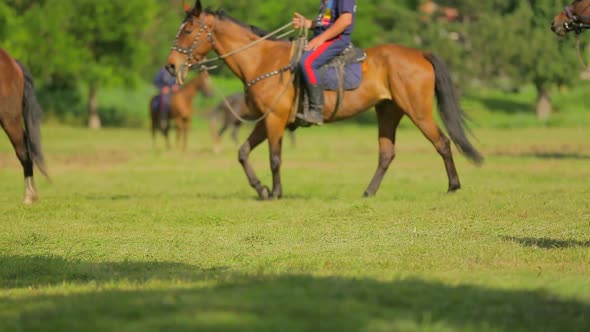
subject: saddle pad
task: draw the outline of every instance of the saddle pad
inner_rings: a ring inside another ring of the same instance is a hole
[[[344,71],[344,77],[343,86],[345,90],[353,90],[359,87],[362,80],[362,62],[350,64],[345,66]],[[339,87],[339,83],[340,69],[337,67],[332,66],[328,66],[322,70],[320,80],[321,84],[325,90],[337,91]]]

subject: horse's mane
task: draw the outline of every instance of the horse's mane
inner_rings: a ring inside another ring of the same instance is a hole
[[[229,15],[222,10],[215,10],[208,8],[204,10],[204,13],[215,16],[221,20],[227,20],[237,24],[249,30],[253,33],[259,37],[264,37],[270,33],[256,26],[244,23],[233,17]],[[278,41],[289,41],[289,38],[277,38],[273,36],[267,39],[269,40]],[[190,17],[187,15],[187,19]],[[190,12],[188,15],[191,15]]]

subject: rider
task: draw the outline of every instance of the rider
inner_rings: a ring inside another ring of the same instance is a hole
[[[308,19],[296,12],[293,18],[294,27],[298,29],[303,26],[313,30],[313,38],[307,45],[299,64],[302,69],[307,92],[310,102],[309,113],[303,115],[302,118],[309,123],[318,124],[323,124],[323,108],[324,104],[323,95],[323,89],[319,83],[318,78],[318,69],[322,66],[341,53],[348,47],[351,41],[351,33],[353,32],[356,9],[356,0],[321,0],[321,6],[317,18],[313,21]]]
[[[180,89],[176,83],[176,78],[169,73],[165,68],[161,68],[158,72],[153,82],[157,89],[159,90],[160,94],[159,93],[160,101],[158,102],[160,115],[165,119],[170,106],[170,98],[171,94],[176,92]]]

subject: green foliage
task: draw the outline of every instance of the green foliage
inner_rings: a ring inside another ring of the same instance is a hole
[[[356,27],[353,39],[358,46],[367,47],[381,43],[397,43],[434,52],[446,60],[461,91],[483,88],[498,88],[508,91],[532,84],[545,90],[576,83],[579,69],[572,38],[558,39],[548,29],[552,17],[563,8],[563,2],[558,0],[537,0],[521,1],[439,0],[438,4],[456,7],[461,15],[457,22],[446,22],[439,13],[430,18],[416,10],[423,1],[416,0],[396,1],[367,0],[358,3]],[[164,64],[177,29],[184,15],[177,0],[154,0],[106,1],[88,0],[71,1],[51,0],[7,0],[0,3],[0,44],[29,66],[38,80],[38,88],[47,90],[46,96],[60,88],[71,90],[68,95],[78,94],[82,86],[93,84],[112,87],[133,86],[140,81],[150,82],[158,68]],[[233,0],[215,1],[203,1],[204,5],[222,9],[241,21],[258,26],[265,30],[273,30],[289,21],[295,10],[312,19],[318,9],[318,0],[287,1]],[[50,102],[50,111],[61,115],[76,110],[84,113],[83,105],[71,105],[67,111],[54,109],[62,102]],[[232,73],[223,68],[217,74],[230,78]],[[125,105],[111,106],[115,109],[126,109]]]

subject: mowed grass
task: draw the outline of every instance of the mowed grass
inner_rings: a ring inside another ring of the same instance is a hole
[[[482,168],[475,167],[454,151],[463,189],[454,195],[446,194],[447,179],[441,159],[413,125],[406,123],[398,135],[398,154],[375,199],[360,198],[377,165],[376,128],[371,126],[339,125],[297,131],[297,147],[285,142],[283,173],[285,199],[272,202],[258,202],[237,161],[236,148],[227,140],[221,155],[213,155],[206,125],[196,122],[186,154],[152,147],[147,130],[106,129],[99,132],[56,126],[43,128],[45,150],[53,183],[37,177],[41,201],[33,207],[22,206],[22,175],[7,139],[0,137],[0,331],[193,331],[197,330],[276,331],[589,331],[590,321],[590,128],[477,129],[477,144],[488,159]],[[253,162],[265,184],[271,181],[265,144],[252,154]]]

